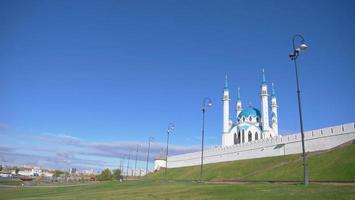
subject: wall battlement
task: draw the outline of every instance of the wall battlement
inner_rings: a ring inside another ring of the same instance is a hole
[[[301,138],[301,133],[257,140],[252,142],[223,147],[221,146],[205,150],[204,153],[204,164],[239,160],[286,155],[302,153]],[[347,142],[355,139],[355,122],[314,130],[305,132],[305,146],[306,152],[312,152],[330,149]],[[174,168],[199,165],[201,161],[201,151],[190,153],[177,155],[168,157],[168,168]]]

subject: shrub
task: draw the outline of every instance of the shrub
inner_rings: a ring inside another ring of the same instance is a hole
[[[117,169],[113,171],[113,177],[118,180],[123,179],[122,173],[120,169]]]
[[[113,175],[110,169],[106,169],[102,171],[100,175],[97,176],[97,180],[102,181],[114,180],[113,179]]]

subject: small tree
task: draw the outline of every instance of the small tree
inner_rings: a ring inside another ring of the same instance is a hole
[[[97,176],[97,179],[100,181],[106,181],[111,180],[113,179],[113,175],[110,169],[106,169],[102,171],[100,175]]]
[[[1,164],[0,166],[0,171],[4,170],[3,169],[3,166]]]
[[[19,173],[20,169],[16,167],[15,170],[16,175]]]
[[[120,169],[117,169],[113,171],[113,177],[118,180],[123,179],[122,173]]]
[[[60,177],[60,175],[64,174],[64,172],[60,170],[55,170],[53,176],[54,177]]]

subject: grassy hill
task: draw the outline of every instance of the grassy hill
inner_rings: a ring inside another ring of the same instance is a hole
[[[278,181],[303,181],[303,167],[301,155],[285,155],[287,156],[271,157],[237,161],[209,164],[204,165],[204,180],[214,181],[231,180],[245,180]],[[349,144],[332,150],[312,153],[308,154],[308,165],[310,180],[317,181],[355,181],[355,144]],[[168,179],[181,180],[196,180],[199,178],[200,170],[200,166],[192,166],[172,169],[168,169]],[[159,172],[149,175],[150,179],[164,179],[164,168]]]

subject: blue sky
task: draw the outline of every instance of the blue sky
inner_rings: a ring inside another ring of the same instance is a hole
[[[291,51],[291,37],[297,33],[303,34],[310,48],[299,57],[300,76],[305,129],[308,130],[355,121],[355,107],[353,101],[355,97],[355,37],[355,5],[354,1],[243,1],[19,1],[0,1],[0,154],[3,163],[33,164],[64,168],[73,167],[92,168],[115,167],[129,151],[134,152],[137,144],[142,145],[139,160],[144,160],[146,142],[150,136],[155,137],[154,156],[163,147],[166,139],[166,129],[169,122],[176,123],[176,129],[171,138],[173,152],[177,153],[199,149],[201,124],[201,105],[204,97],[209,96],[215,104],[206,114],[206,143],[211,146],[221,144],[222,116],[222,106],[221,101],[225,74],[228,73],[231,98],[231,111],[235,106],[237,86],[241,88],[241,95],[244,107],[250,104],[260,109],[260,97],[261,69],[265,68],[268,83],[274,81],[279,105],[279,126],[281,134],[297,133],[299,128],[294,67],[288,56]],[[144,162],[139,162],[138,166],[144,166]]]

